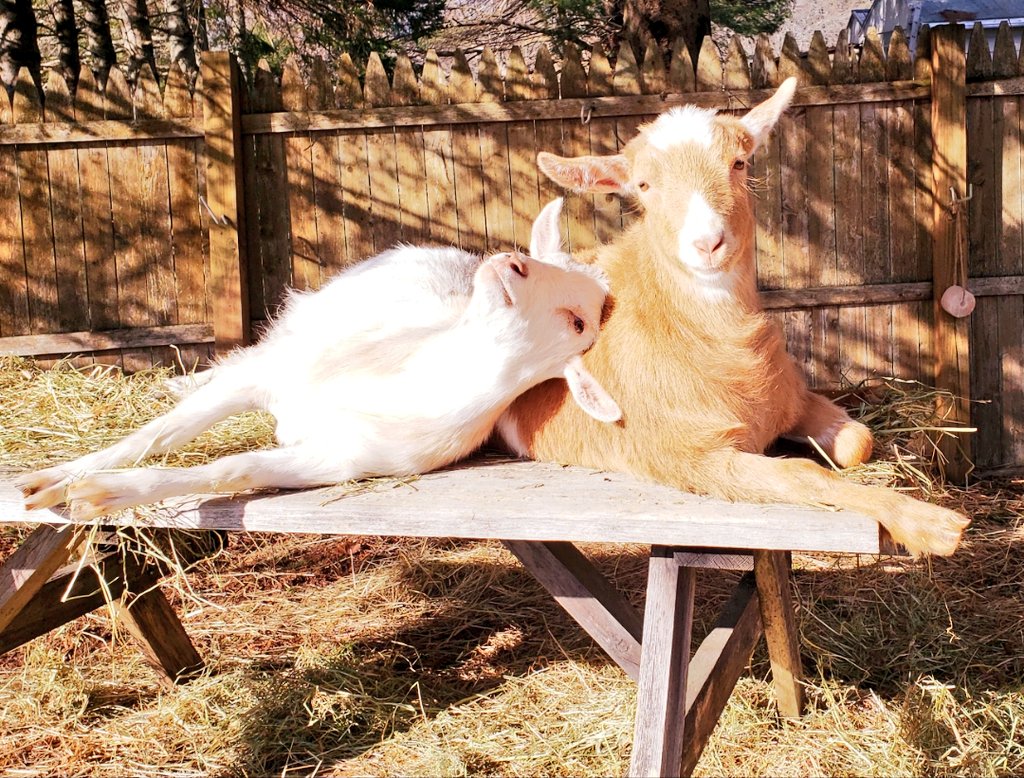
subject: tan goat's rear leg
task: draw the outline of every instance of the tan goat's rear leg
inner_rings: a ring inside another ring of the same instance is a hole
[[[704,462],[715,470],[705,472],[709,480],[700,489],[712,495],[738,501],[811,505],[830,505],[872,517],[888,530],[893,539],[915,556],[923,554],[950,555],[957,549],[962,532],[971,521],[960,513],[908,497],[889,488],[857,484],[807,459],[777,458],[729,450],[708,453]],[[836,521],[843,521],[842,513],[836,513]]]
[[[871,431],[864,425],[851,419],[847,412],[822,395],[807,390],[804,406],[796,425],[783,436],[789,439],[807,444],[807,438],[813,438],[833,462],[840,467],[849,467],[860,464],[870,459],[873,447],[873,437]]]

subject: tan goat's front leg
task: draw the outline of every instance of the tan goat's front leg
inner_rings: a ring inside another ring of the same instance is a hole
[[[844,468],[858,465],[871,458],[873,446],[873,435],[865,425],[850,418],[847,412],[825,397],[807,390],[801,413],[794,427],[785,433],[784,438],[805,443],[811,437],[836,465]]]

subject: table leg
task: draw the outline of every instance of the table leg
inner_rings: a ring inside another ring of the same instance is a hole
[[[64,564],[86,536],[90,528],[86,526],[68,525],[58,528],[40,524],[26,539],[0,566],[0,632],[4,629],[39,591],[50,577]]]
[[[180,683],[188,681],[203,669],[203,662],[180,621],[174,609],[158,586],[153,586],[141,591],[135,582],[131,582],[136,593],[127,596],[124,601],[114,604],[116,619],[124,625],[141,646],[148,662],[169,682]]]
[[[639,676],[641,651],[642,618],[639,612],[631,605],[572,543],[548,541],[522,541],[506,540],[504,544],[615,662],[635,681]]]
[[[802,714],[804,702],[798,634],[791,596],[789,575],[790,565],[788,552],[759,550],[754,552],[754,568],[760,600],[760,609],[770,660],[779,714],[785,717],[798,717]]]
[[[654,546],[650,553],[640,672],[638,684],[634,742],[630,768],[630,776],[673,776],[681,774],[688,668],[693,612],[695,569],[678,565],[672,547]]]

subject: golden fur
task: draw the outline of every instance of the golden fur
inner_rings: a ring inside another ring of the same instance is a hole
[[[588,369],[618,402],[624,417],[616,424],[600,424],[587,417],[567,398],[564,383],[548,382],[531,390],[515,402],[498,429],[513,448],[536,459],[628,472],[687,490],[734,500],[834,505],[872,515],[912,553],[950,554],[968,521],[957,513],[914,500],[890,490],[852,484],[809,460],[764,457],[764,449],[780,436],[815,437],[835,460],[845,466],[862,462],[871,454],[871,433],[828,400],[809,391],[801,371],[787,353],[781,332],[759,308],[754,275],[754,222],[743,165],[759,141],[741,120],[714,116],[713,144],[683,143],[664,150],[646,143],[647,124],[618,156],[565,159],[541,154],[540,166],[553,180],[581,191],[637,192],[644,210],[642,218],[614,242],[597,249],[595,261],[608,276],[613,297],[599,339],[583,359]],[[692,192],[697,190],[726,223],[724,250],[706,255],[710,266],[729,272],[729,293],[708,293],[705,281],[690,271],[675,253],[680,227]],[[785,106],[769,101],[751,112],[751,126],[772,125]]]

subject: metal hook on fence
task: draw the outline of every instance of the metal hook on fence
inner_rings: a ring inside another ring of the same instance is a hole
[[[966,196],[961,199],[958,195],[955,187],[950,187],[951,202],[949,207],[952,213],[955,213],[958,209],[960,204],[970,201],[973,197],[973,183],[969,183]]]
[[[593,103],[586,103],[581,106],[580,119],[582,125],[587,125],[591,119],[594,107]]]
[[[229,224],[229,221],[227,217],[223,215],[219,217],[214,213],[204,197],[200,194],[199,199],[202,206],[205,208],[213,222],[221,226],[225,226]]]

